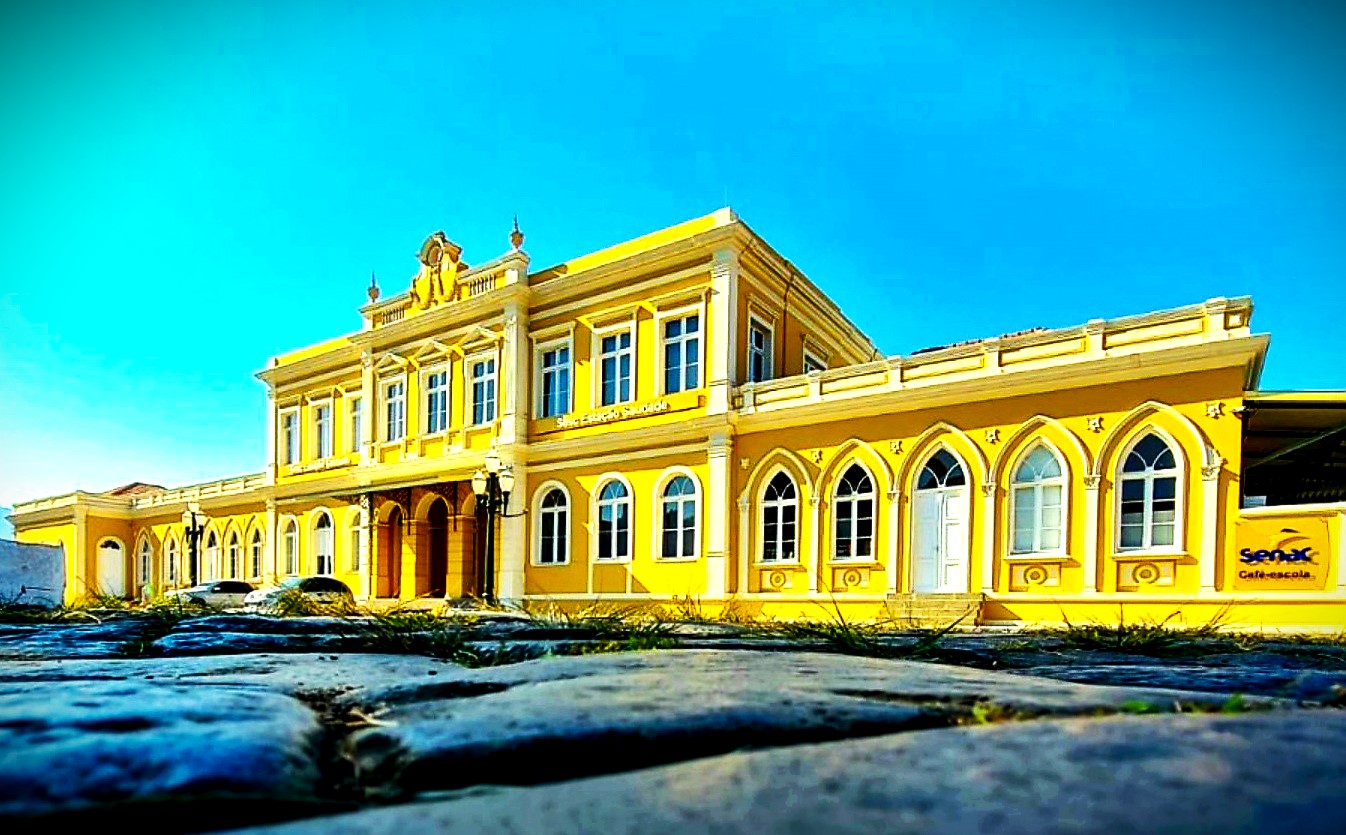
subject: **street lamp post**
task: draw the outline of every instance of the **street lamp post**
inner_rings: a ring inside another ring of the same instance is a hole
[[[485,574],[483,586],[483,599],[490,604],[494,601],[495,522],[497,515],[503,516],[507,515],[509,495],[514,490],[515,478],[511,467],[503,463],[493,449],[486,455],[483,465],[472,477],[472,487],[479,503],[483,505],[486,513],[487,535],[485,551]]]
[[[201,513],[199,502],[192,501],[188,503],[182,515],[185,536],[188,546],[189,586],[195,586],[198,582],[199,566],[199,543],[205,528],[205,516]]]

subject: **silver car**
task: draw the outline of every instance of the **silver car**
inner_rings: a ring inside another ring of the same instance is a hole
[[[243,602],[248,609],[256,611],[267,611],[277,608],[288,594],[299,597],[308,602],[325,607],[348,607],[354,604],[353,593],[347,585],[339,580],[328,576],[289,577],[275,587],[259,589],[247,595]]]
[[[255,590],[249,582],[234,580],[218,580],[183,589],[171,591],[165,594],[166,598],[205,608],[218,609],[238,608],[242,606],[247,595]]]

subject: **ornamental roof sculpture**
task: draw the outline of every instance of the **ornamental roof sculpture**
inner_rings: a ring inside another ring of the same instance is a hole
[[[418,257],[421,266],[413,280],[409,292],[412,303],[418,310],[425,310],[432,306],[453,300],[456,296],[458,275],[470,267],[461,258],[462,248],[449,240],[443,231],[437,231],[429,236],[422,245]]]

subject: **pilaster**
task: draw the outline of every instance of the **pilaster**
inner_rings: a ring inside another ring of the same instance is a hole
[[[421,524],[415,520],[408,518],[403,518],[403,525],[400,582],[398,597],[402,600],[413,600],[416,596],[417,570],[417,552],[421,530]]]
[[[277,411],[274,394],[274,387],[268,384],[267,391],[266,440],[266,459],[267,463],[266,476],[266,483],[273,486],[276,480],[278,459],[277,442]]]
[[[711,270],[711,298],[708,311],[707,379],[708,393],[707,414],[727,413],[731,407],[731,393],[734,381],[737,377],[737,323],[739,271],[738,252],[732,248],[714,252]]]
[[[501,445],[527,441],[527,423],[530,411],[529,384],[531,361],[528,348],[529,314],[526,298],[516,298],[504,304],[504,328],[500,359],[501,369],[497,384],[500,388],[501,412],[497,443]]]
[[[892,489],[887,492],[888,502],[887,506],[888,514],[887,589],[889,594],[896,594],[899,589],[899,544],[901,540],[900,521],[900,508],[901,492],[897,489]]]
[[[361,495],[357,537],[359,577],[359,594],[362,599],[370,599],[374,590],[372,568],[374,551],[373,540],[374,529],[373,494],[368,492]]]
[[[982,496],[982,539],[980,559],[981,563],[981,577],[980,584],[982,593],[990,593],[994,591],[995,581],[995,569],[996,501],[998,489],[994,483],[984,483],[981,488]]]
[[[814,493],[809,496],[810,516],[810,522],[808,540],[808,560],[809,592],[814,595],[819,591],[821,571],[820,547],[822,536],[822,516],[821,497]]]
[[[379,417],[379,409],[376,396],[375,373],[372,352],[364,351],[361,357],[361,406],[362,410],[361,435],[359,441],[360,465],[370,465],[373,461],[373,453]]]
[[[1082,593],[1092,594],[1098,591],[1098,582],[1100,499],[1101,476],[1097,474],[1088,474],[1084,476],[1085,490],[1084,537]]]
[[[529,551],[527,516],[522,512],[527,503],[528,483],[526,468],[521,462],[506,459],[505,463],[510,465],[515,478],[515,490],[509,497],[501,523],[499,546],[496,553],[496,565],[498,581],[495,585],[497,598],[502,602],[518,603],[523,599],[525,591],[525,574]],[[572,543],[572,553],[578,553],[578,543]]]
[[[282,574],[279,563],[279,555],[280,549],[277,541],[278,525],[278,516],[276,503],[274,499],[268,498],[265,502],[265,534],[264,557],[264,574],[266,565],[270,565],[270,574],[273,581]]]
[[[1204,594],[1217,592],[1216,580],[1218,532],[1220,523],[1219,487],[1220,475],[1223,461],[1217,456],[1213,463],[1202,467],[1202,519],[1200,552],[1198,556],[1200,584],[1199,591]]]
[[[732,513],[732,502],[730,493],[732,437],[726,433],[715,433],[710,436],[708,447],[709,482],[707,486],[706,506],[703,515],[706,532],[706,577],[705,596],[710,599],[721,599],[726,595],[728,582],[729,523]]]

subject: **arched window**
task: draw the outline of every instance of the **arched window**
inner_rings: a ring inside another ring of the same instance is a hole
[[[598,502],[598,560],[617,560],[630,558],[630,534],[631,500],[629,492],[623,483],[614,479],[606,483],[601,490]]]
[[[292,519],[287,524],[283,538],[285,565],[285,574],[290,575],[297,575],[299,571],[299,539],[297,523]]]
[[[178,548],[176,540],[169,540],[165,548],[165,585],[170,588],[176,587],[179,581]]]
[[[961,465],[957,459],[946,449],[941,449],[927,461],[919,475],[917,489],[935,489],[949,487],[964,486],[967,481]]]
[[[1047,446],[1037,445],[1025,456],[1014,473],[1011,493],[1012,511],[1012,552],[1017,554],[1061,551],[1063,547],[1063,509],[1065,484],[1061,462]]]
[[[1123,460],[1120,478],[1120,547],[1124,549],[1143,549],[1171,547],[1176,543],[1178,465],[1174,454],[1166,442],[1154,433],[1148,433],[1133,445]]]
[[[785,472],[779,472],[769,482],[764,495],[762,506],[762,547],[761,558],[763,562],[794,561],[797,557],[797,525],[798,497],[795,484]]]
[[[349,571],[357,573],[362,569],[360,550],[361,534],[360,518],[357,514],[350,521],[348,550],[348,565]]]
[[[242,551],[238,535],[235,531],[230,536],[227,547],[228,577],[234,579],[241,577],[242,561]]]
[[[696,487],[692,479],[684,475],[677,475],[666,484],[661,497],[661,557],[671,559],[697,557],[697,514]]]
[[[558,488],[551,488],[540,501],[538,522],[539,526],[538,563],[552,565],[568,562],[568,504],[565,492]]]
[[[838,483],[834,505],[835,536],[834,540],[835,558],[840,559],[852,559],[867,558],[872,556],[875,494],[872,480],[867,472],[857,464],[852,464],[845,472]]]
[[[136,579],[137,585],[141,588],[152,585],[152,547],[148,538],[144,538],[141,542],[137,557],[137,574]]]
[[[262,577],[263,543],[262,536],[260,531],[254,531],[251,542],[250,549],[250,569],[249,576],[253,578],[258,578]]]
[[[333,525],[330,515],[324,512],[319,515],[315,528],[315,539],[314,544],[316,564],[316,573],[322,575],[330,575],[334,573],[334,544]]]
[[[219,570],[220,551],[218,539],[216,532],[212,531],[208,534],[205,556],[204,576],[194,578],[198,582],[206,582],[213,581],[218,576]]]

